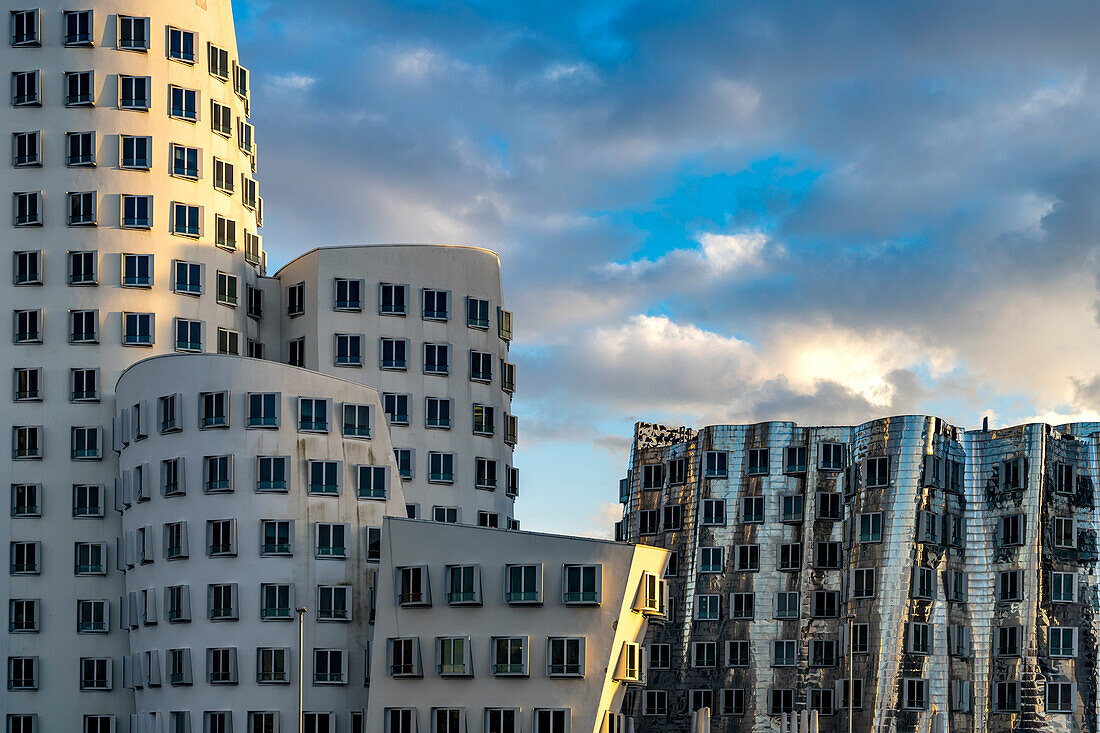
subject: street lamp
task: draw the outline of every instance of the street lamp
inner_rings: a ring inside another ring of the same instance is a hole
[[[304,616],[307,611],[307,607],[303,606],[295,608],[298,615],[298,639],[299,663],[298,686],[298,733],[304,733],[303,690],[304,680],[303,676],[304,672],[304,663],[303,632]]]

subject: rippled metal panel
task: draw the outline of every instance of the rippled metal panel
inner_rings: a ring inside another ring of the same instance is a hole
[[[713,731],[779,731],[782,717],[769,706],[772,690],[791,690],[794,712],[824,705],[820,731],[848,731],[849,721],[838,686],[851,676],[863,684],[863,703],[851,716],[854,731],[1097,731],[1097,531],[1100,526],[1095,489],[1100,449],[1100,424],[1026,425],[990,431],[963,431],[933,416],[903,416],[875,420],[856,427],[800,427],[788,422],[689,429],[638,423],[632,452],[623,522],[624,539],[660,545],[678,553],[679,574],[669,579],[672,616],[666,625],[651,627],[649,643],[670,645],[669,668],[651,670],[647,690],[667,692],[667,709],[653,715],[643,690],[626,703],[640,731],[687,730],[693,703],[711,702]],[[773,641],[795,640],[798,660],[791,666],[773,664]],[[730,561],[741,545],[759,546],[759,569],[744,570]],[[855,597],[853,570],[876,571],[873,598]],[[868,648],[849,655],[848,622],[868,625]],[[1053,653],[1052,629],[1076,629],[1073,654]],[[747,641],[750,654],[747,666],[727,665],[726,641]],[[779,592],[798,592],[798,617],[776,618]],[[705,476],[708,450],[728,454],[727,476]],[[752,618],[733,618],[731,594],[754,594]],[[779,569],[780,546],[799,543],[802,551],[798,568]],[[703,524],[706,500],[726,500],[726,522]],[[843,443],[844,470],[822,464],[823,445]],[[817,592],[835,592],[840,602],[836,615],[820,618]],[[700,548],[723,548],[721,569],[700,568]],[[700,596],[720,596],[718,619],[699,619]],[[1059,700],[1065,711],[1047,708],[1046,683],[1070,683]],[[782,516],[783,495],[802,496],[802,520]],[[764,522],[742,515],[744,499],[764,498]],[[881,536],[861,530],[861,515],[881,515]],[[743,709],[729,710],[722,690],[744,690]],[[717,643],[717,663],[691,649],[699,641]],[[805,446],[805,468],[786,461],[787,448]],[[750,455],[767,448],[768,466],[750,471]],[[840,547],[840,567],[821,567],[820,559]],[[666,508],[679,506],[680,525],[665,526]],[[821,643],[836,643],[838,659],[820,656]],[[659,515],[655,533],[642,535],[642,521]],[[660,485],[643,486],[643,476],[652,484],[656,464],[664,468]],[[839,500],[843,510],[839,518],[829,517],[828,507]],[[671,462],[683,459],[685,470],[670,472]],[[819,543],[838,543],[818,558]],[[950,474],[952,462],[959,465],[957,483]]]

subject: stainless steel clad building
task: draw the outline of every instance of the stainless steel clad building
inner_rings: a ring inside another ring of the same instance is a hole
[[[666,547],[674,553],[669,565],[670,622],[649,628],[649,683],[623,704],[643,732],[686,728],[693,709],[710,706],[715,731],[778,731],[782,712],[818,710],[823,731],[847,731],[849,710],[856,731],[1094,731],[1097,727],[1096,659],[1098,602],[1095,587],[1097,517],[1095,485],[1100,424],[1026,425],[994,430],[963,430],[929,415],[879,419],[854,427],[801,427],[789,421],[692,429],[636,424],[630,469],[619,487],[625,515],[616,528],[618,538]]]

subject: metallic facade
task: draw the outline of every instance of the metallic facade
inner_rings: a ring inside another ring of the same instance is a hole
[[[672,549],[669,622],[649,629],[649,684],[624,703],[640,731],[687,730],[695,707],[710,706],[715,731],[779,731],[783,712],[818,710],[821,731],[849,731],[848,679],[855,688],[852,731],[1097,731],[1096,479],[1100,424],[1026,425],[994,430],[964,431],[930,415],[883,418],[853,427],[801,427],[787,421],[690,429],[637,423],[628,477],[619,486],[625,517],[615,526],[618,538]]]

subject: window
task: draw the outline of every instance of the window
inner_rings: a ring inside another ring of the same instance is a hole
[[[492,490],[496,488],[497,484],[497,461],[491,459],[480,457],[475,458],[476,467],[475,478],[475,488]]]
[[[661,644],[649,644],[648,651],[649,669],[654,670],[666,670],[670,668],[670,645],[666,643]]]
[[[566,565],[564,569],[563,588],[563,602],[567,604],[600,604],[600,599],[602,582],[602,565]]]
[[[243,204],[246,208],[256,212],[258,225],[262,227],[262,199],[258,198],[258,185],[256,181],[248,177],[245,173],[241,174]]]
[[[449,291],[426,289],[423,292],[423,300],[422,317],[426,320],[441,320],[446,321],[449,317]]]
[[[388,494],[387,490],[388,470],[385,466],[371,465],[359,465],[358,470],[357,495],[359,499],[386,499]]]
[[[68,204],[68,216],[67,221],[69,226],[94,226],[97,222],[96,204],[97,198],[96,192],[69,192],[67,196]]]
[[[13,438],[13,459],[39,459],[43,458],[42,449],[42,426],[14,426],[12,430]]]
[[[174,522],[172,523],[166,523],[163,530],[164,550],[165,559],[179,559],[188,557],[187,526],[186,522]]]
[[[776,618],[798,618],[799,614],[799,592],[784,591],[776,594]]]
[[[208,617],[212,620],[237,620],[238,616],[237,605],[237,584],[233,583],[215,584],[208,585]]]
[[[770,467],[769,460],[769,449],[748,449],[748,458],[747,473],[750,475],[766,475],[769,471]]]
[[[39,26],[39,10],[31,10],[11,11],[11,46],[35,46],[40,45]],[[12,731],[9,733],[32,733],[29,727],[24,731]]]
[[[906,709],[919,710],[923,710],[927,709],[928,703],[928,694],[927,681],[922,679],[902,679],[903,696],[902,707]]]
[[[1002,602],[1022,600],[1022,571],[1016,570],[1011,571],[1004,571],[998,572],[998,580],[997,584],[998,594],[997,600]]]
[[[298,431],[303,432],[329,432],[328,416],[329,412],[329,400],[322,398],[311,398],[301,397],[299,401],[299,414]]]
[[[928,567],[918,566],[913,568],[913,583],[912,594],[914,598],[925,599],[934,599],[936,586],[935,575],[935,569]]]
[[[704,474],[706,478],[724,478],[728,477],[728,453],[724,451],[708,451],[705,453]]]
[[[642,465],[642,489],[658,489],[663,487],[663,465],[659,464]]]
[[[678,504],[674,505],[666,505],[663,509],[663,521],[662,526],[664,531],[677,531],[682,529],[682,506]]]
[[[200,208],[195,205],[173,202],[171,206],[171,233],[183,236],[192,237],[200,237]]]
[[[288,355],[287,362],[289,365],[301,367],[304,366],[305,344],[304,337],[288,341],[287,346]]]
[[[175,86],[169,85],[170,116],[187,121],[194,122],[198,119],[198,91]]]
[[[229,423],[228,392],[202,392],[200,396],[200,428],[227,427]]]
[[[262,648],[257,648],[257,683],[262,684],[285,684],[289,682],[289,675],[287,663],[287,650],[283,648]]]
[[[347,531],[347,525],[336,523],[317,523],[316,558],[332,558],[343,559],[347,557],[347,547],[346,543]]]
[[[228,81],[230,72],[229,59],[229,52],[212,44],[208,44],[208,51],[209,73],[214,76],[224,81]]]
[[[71,459],[76,460],[99,460],[102,456],[102,450],[99,427],[72,427],[71,432]]]
[[[278,733],[279,717],[280,713],[276,711],[248,711],[248,733]],[[186,730],[190,731],[190,727]]]
[[[785,450],[784,472],[790,474],[798,474],[805,473],[807,469],[807,446],[788,446]]]
[[[492,378],[492,374],[493,354],[471,350],[470,355],[470,381],[491,382]]]
[[[816,568],[821,569],[839,569],[841,565],[841,548],[839,542],[816,542],[814,548],[814,563]]]
[[[1064,549],[1076,549],[1077,545],[1077,541],[1076,520],[1069,517],[1055,517],[1053,523],[1053,543],[1055,548]]]
[[[8,658],[8,689],[14,691],[32,691],[38,689],[38,657],[20,657],[14,656]]]
[[[361,311],[363,306],[362,292],[363,288],[363,281],[357,279],[335,278],[335,300],[334,309],[341,311]]]
[[[123,254],[123,273],[122,282],[123,286],[136,287],[152,287],[153,256],[146,254]]]
[[[291,555],[292,525],[291,520],[261,520],[262,536],[261,555]]]
[[[741,522],[747,524],[754,524],[763,523],[765,518],[765,502],[764,497],[760,496],[742,497],[742,513]]]
[[[345,657],[344,651],[339,649],[314,649],[314,672],[313,681],[315,685],[336,684],[346,684],[344,667]]]
[[[730,593],[730,619],[749,620],[754,619],[755,605],[755,593]]]
[[[248,284],[246,288],[247,298],[247,315],[251,318],[259,319],[263,317],[263,291]]]
[[[22,192],[13,194],[15,213],[14,226],[36,226],[42,224],[42,204],[40,192]]]
[[[999,544],[1002,546],[1018,546],[1023,544],[1025,535],[1024,526],[1025,516],[1021,514],[1007,515],[1000,518]]]
[[[41,166],[41,132],[36,130],[31,132],[19,132],[13,133],[13,167]]]
[[[174,292],[198,295],[203,292],[202,281],[202,265],[198,263],[181,261],[174,261]]]
[[[111,690],[110,672],[112,659],[108,658],[81,658],[79,662],[80,670],[80,690]]]
[[[176,320],[176,332],[175,349],[178,351],[186,351],[201,352],[203,347],[202,344],[202,334],[203,326],[202,322],[178,318]]]
[[[734,547],[735,565],[737,571],[742,572],[754,572],[759,571],[759,545],[754,544],[752,545],[738,545]]]
[[[221,556],[236,556],[237,552],[236,543],[236,519],[231,519],[207,520],[207,554],[212,557]]]
[[[828,689],[813,688],[809,690],[809,708],[826,716],[834,714],[834,690]]]
[[[402,479],[408,480],[412,478],[413,474],[413,450],[405,448],[395,448],[394,453],[398,468],[398,472]],[[415,515],[409,518],[416,518]]]
[[[515,365],[506,361],[502,358],[500,361],[501,369],[501,387],[503,391],[510,394],[514,392],[515,388]]]
[[[370,438],[371,434],[370,406],[366,405],[361,405],[346,403],[343,407],[342,433],[345,437]]]
[[[882,541],[882,512],[875,512],[873,513],[862,513],[858,515],[859,525],[859,543],[877,543]]]
[[[228,492],[233,491],[233,456],[228,454],[223,456],[204,456],[204,489],[205,493]]]
[[[251,339],[247,339],[246,344],[246,356],[250,358],[259,359],[264,359],[266,346],[264,343]],[[251,285],[248,289],[252,290]]]
[[[812,617],[817,618],[836,618],[839,614],[839,591],[813,591],[812,602]]]
[[[534,711],[534,733],[569,733],[570,729],[570,723],[571,709],[544,709],[536,708]]]
[[[40,542],[16,541],[10,543],[10,575],[38,575],[40,571]]]
[[[194,44],[195,36],[192,32],[170,27],[168,30],[169,34],[169,39],[168,58],[187,63],[194,63]]]
[[[467,298],[467,323],[468,327],[482,329],[488,329],[489,325],[489,310],[490,304],[488,300],[472,298]]]
[[[1045,710],[1049,713],[1075,713],[1076,701],[1076,683],[1064,682],[1046,682],[1045,697],[1046,701]]]
[[[233,164],[215,157],[214,160],[214,188],[226,194],[233,194],[235,181]]]
[[[1051,627],[1048,632],[1049,644],[1049,656],[1056,658],[1072,658],[1077,656],[1077,629],[1072,627]]]
[[[13,401],[37,401],[42,399],[42,368],[14,368],[13,373]]]
[[[906,636],[906,652],[926,655],[932,653],[932,627],[926,623],[909,623]]]
[[[803,518],[803,508],[804,500],[802,494],[786,494],[780,496],[781,510],[781,521],[786,523],[797,522],[801,522]]]
[[[379,313],[383,315],[398,315],[403,316],[407,313],[408,291],[408,285],[385,283],[380,283],[380,304]]]
[[[254,428],[277,427],[279,423],[279,409],[280,393],[248,393],[248,404],[247,427]]]
[[[165,602],[167,621],[172,622],[182,622],[191,620],[190,607],[190,588],[187,584],[165,587]]]
[[[389,649],[389,672],[392,677],[404,677],[421,676],[419,638],[413,638],[394,638],[388,639]]]
[[[71,389],[70,398],[72,402],[87,401],[95,401],[99,400],[98,385],[98,369],[91,369],[75,368],[70,371],[70,381]]]
[[[864,654],[869,653],[870,649],[869,637],[870,635],[868,623],[858,623],[851,626],[852,634],[849,651],[854,654]]]
[[[340,491],[340,483],[341,465],[339,461],[318,460],[310,460],[309,465],[309,481],[308,490],[310,494],[331,495],[338,495]]]
[[[37,285],[42,284],[42,256],[41,251],[23,251],[15,252],[13,265],[14,273],[13,281],[15,285]]]
[[[12,72],[12,79],[13,93],[12,102],[14,106],[37,106],[41,104],[41,99],[39,71]]]
[[[212,116],[211,127],[214,132],[225,137],[231,137],[233,119],[232,110],[229,106],[223,105],[212,99],[211,102],[211,110]],[[229,189],[232,190],[232,182],[230,179],[229,184]]]
[[[498,676],[527,676],[527,637],[523,637],[493,637],[491,641],[492,655],[491,674]]]
[[[118,49],[142,51],[149,49],[150,31],[149,33],[150,19],[145,17],[119,16],[118,17]]]
[[[498,333],[500,338],[505,341],[510,341],[512,338],[512,328],[513,316],[512,312],[502,309],[504,308],[497,307],[498,321]]]
[[[39,599],[9,599],[9,633],[37,633],[40,629],[40,621],[39,617],[40,603]]]
[[[475,565],[452,565],[446,567],[446,585],[447,603],[451,605],[481,604],[480,589],[480,568]]]
[[[510,604],[540,604],[542,600],[542,593],[541,582],[542,568],[540,564],[533,564],[513,565],[506,565],[505,582],[505,601]]]
[[[427,374],[446,375],[450,372],[449,349],[449,345],[436,343],[426,343],[424,346],[424,354],[423,371]]]
[[[748,641],[727,641],[725,645],[726,665],[732,667],[748,667],[750,664],[750,646]],[[653,668],[652,657],[650,657],[650,668]]]
[[[69,312],[70,328],[69,339],[70,343],[98,343],[98,310],[73,310]]]
[[[836,650],[837,644],[835,640],[829,640],[813,639],[810,643],[810,650],[809,667],[831,667],[836,666]]]
[[[966,572],[950,570],[947,573],[947,587],[948,599],[957,602],[966,602],[968,594],[968,577]]]
[[[237,684],[237,670],[236,647],[224,647],[222,648],[207,648],[207,661],[208,683],[213,684]]]
[[[843,516],[842,499],[842,494],[835,492],[817,492],[817,518],[828,520],[841,520]]]
[[[96,162],[95,132],[67,132],[66,137],[66,165],[71,167],[84,166],[94,166]]]
[[[852,570],[853,576],[853,583],[852,598],[873,598],[876,593],[876,568],[857,568]]]
[[[433,521],[454,524],[458,523],[458,513],[459,511],[457,507],[435,506],[433,509]]]
[[[152,138],[145,136],[120,135],[120,167],[126,169],[147,170],[151,168],[151,160]]]
[[[723,571],[722,552],[722,547],[702,547],[699,551],[699,556],[700,560],[699,569],[699,573],[719,573]]]
[[[200,177],[199,165],[200,155],[199,149],[175,144],[171,144],[172,160],[171,175],[178,177],[196,179]],[[197,224],[195,234],[197,234]]]
[[[547,643],[547,676],[554,677],[583,677],[585,672],[585,639],[581,637],[549,637]]]
[[[1072,464],[1060,463],[1055,463],[1056,492],[1064,494],[1076,494],[1076,485],[1075,468]]]
[[[204,733],[231,733],[232,723],[232,713],[228,711],[203,711],[203,717]],[[307,719],[316,713],[307,714]]]
[[[703,502],[703,509],[702,524],[706,526],[725,526],[726,522],[725,515],[725,500],[719,499],[705,499]]]
[[[1052,572],[1051,595],[1051,600],[1055,603],[1069,603],[1076,602],[1077,588],[1075,573],[1069,572]]]
[[[152,225],[152,209],[153,201],[152,196],[125,195],[121,196],[122,204],[122,220],[121,225],[125,228],[132,228],[149,229]],[[151,272],[145,271],[145,283],[128,282],[124,281],[123,285],[130,285],[151,286]],[[136,255],[132,257],[143,257],[151,266],[152,255]]]
[[[380,368],[388,370],[407,370],[407,361],[408,341],[404,339],[388,338],[380,338]]]
[[[1005,461],[1000,464],[999,469],[1000,476],[999,487],[1002,490],[1020,490],[1025,488],[1025,460],[1021,458]]]
[[[993,712],[1019,712],[1019,682],[994,682],[993,707]]]
[[[696,602],[695,619],[703,621],[720,620],[720,596],[716,594],[701,594],[696,596]]]
[[[693,642],[691,648],[692,666],[696,668],[715,668],[717,665],[717,642]]]
[[[797,663],[797,650],[798,642],[794,640],[777,640],[773,642],[773,666],[795,666]]]
[[[73,486],[73,516],[83,518],[98,518],[104,516],[104,487],[100,485],[78,484]]]
[[[454,480],[454,454],[434,451],[429,452],[429,472],[428,481],[434,483],[452,483]]]
[[[118,78],[119,90],[119,109],[149,110],[151,106],[151,77],[143,76],[131,76],[119,74]]]
[[[64,72],[66,94],[65,99],[65,106],[69,107],[84,106],[94,106],[94,80],[92,71],[81,71],[77,72]]]
[[[230,250],[236,250],[237,246],[237,232],[236,221],[220,215],[215,215],[215,245]]]
[[[83,11],[64,11],[63,16],[65,27],[64,45],[69,46],[89,46],[93,44],[92,33],[92,11],[87,10]]]

